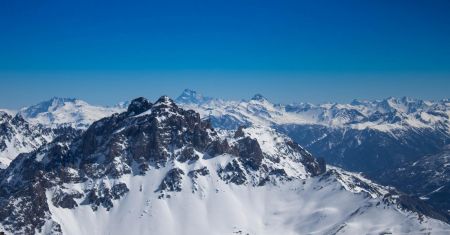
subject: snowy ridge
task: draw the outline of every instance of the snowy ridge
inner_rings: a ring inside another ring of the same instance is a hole
[[[36,149],[42,145],[51,141],[54,137],[54,133],[50,130],[38,126],[32,125],[25,121],[22,117],[18,115],[14,117],[4,112],[0,112],[0,169],[6,168],[15,157],[21,153],[30,152]]]
[[[193,109],[199,112],[205,117],[211,117],[217,122],[220,127],[228,128],[227,121],[233,121],[242,124],[256,123],[260,124],[273,125],[300,124],[298,125],[320,125],[335,128],[347,128],[359,130],[370,129],[385,132],[391,132],[397,130],[404,130],[414,128],[439,128],[450,133],[450,101],[444,100],[435,102],[418,100],[405,97],[400,99],[396,98],[389,98],[384,100],[368,101],[360,101],[356,100],[349,104],[340,104],[334,103],[315,105],[307,103],[302,103],[286,105],[280,105],[271,103],[261,95],[257,95],[249,101],[224,101],[212,100],[205,102],[189,102],[183,103],[183,107]],[[234,126],[229,126],[232,130]],[[189,100],[187,97],[183,100]]]
[[[50,128],[57,128],[63,126],[68,126],[79,129],[86,129],[91,123],[104,117],[112,115],[112,114],[124,111],[124,107],[125,103],[112,107],[93,106],[81,100],[69,98],[58,98],[56,97],[32,106],[21,109],[19,112],[26,120],[33,124],[40,124]]]
[[[141,97],[132,101],[126,112],[108,117],[95,122],[81,135],[69,133],[60,136],[52,142],[31,153],[21,155],[13,161],[9,167],[0,173],[0,231],[6,233],[45,234],[141,234],[150,232],[158,234],[365,234],[423,232],[437,234],[444,234],[450,232],[450,225],[431,218],[410,206],[410,202],[400,201],[401,196],[390,189],[379,186],[360,176],[332,167],[327,170],[323,161],[317,159],[289,138],[266,126],[241,127],[234,131],[217,131],[195,111],[181,109],[169,97],[161,97],[154,104]]]

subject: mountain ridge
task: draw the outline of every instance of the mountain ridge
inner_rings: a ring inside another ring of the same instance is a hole
[[[235,131],[216,131],[194,111],[181,109],[166,95],[152,103],[142,98],[133,100],[126,111],[97,121],[82,133],[67,133],[32,152],[19,155],[6,170],[0,173],[0,227],[5,233],[70,234],[110,232],[120,234],[124,232],[135,234],[151,229],[157,234],[193,234],[209,231],[221,233],[245,232],[250,234],[275,233],[298,233],[315,230],[320,234],[338,233],[385,232],[408,232],[423,229],[429,232],[449,231],[450,226],[427,216],[389,189],[375,184],[359,176],[333,167],[327,170],[324,164],[286,136],[264,126],[242,127]],[[196,217],[186,216],[196,209],[200,209]],[[374,226],[366,222],[368,218],[379,221]]]

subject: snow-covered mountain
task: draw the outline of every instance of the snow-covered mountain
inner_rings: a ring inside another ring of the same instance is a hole
[[[287,105],[273,104],[261,95],[257,94],[251,100],[231,101],[227,101],[210,98],[196,102],[197,97],[204,97],[193,91],[188,90],[189,92],[184,91],[183,94],[176,100],[183,106],[197,110],[206,116],[216,119],[216,125],[225,129],[229,128],[233,129],[233,125],[227,127],[226,120],[234,120],[240,124],[259,123],[257,124],[280,125],[290,124],[307,125],[319,125],[334,128],[344,128],[360,130],[371,129],[389,133],[395,135],[397,130],[407,130],[413,128],[440,128],[450,133],[450,100],[443,100],[434,102],[414,99],[404,97],[400,99],[396,98],[390,98],[382,100],[368,101],[361,101],[355,100],[350,104],[329,103],[317,105],[306,103],[300,103]]]
[[[6,168],[9,164],[18,154],[32,151],[44,144],[52,140],[54,136],[54,132],[38,125],[32,125],[23,119],[20,115],[12,116],[10,114],[0,111],[0,169]]]
[[[450,232],[450,225],[432,218],[447,219],[420,202],[399,194],[391,188],[382,187],[356,174],[349,173],[334,167],[328,167],[286,136],[269,127],[260,125],[234,130],[216,130],[196,112],[179,108],[169,97],[162,97],[153,104],[142,97],[132,101],[126,112],[108,117],[95,122],[82,134],[71,133],[60,135],[52,143],[44,145],[34,152],[20,155],[8,168],[0,173],[0,230],[7,234],[140,234],[150,232],[154,234],[337,234],[423,233],[444,234]]]
[[[93,122],[116,113],[122,112],[125,108],[121,104],[111,107],[104,107],[91,105],[81,100],[70,98],[59,98],[55,97],[51,99],[32,106],[21,109],[19,113],[24,119],[33,124],[40,124],[50,128],[56,128],[69,126],[78,129],[86,129]]]
[[[444,147],[450,143],[450,100],[432,101],[426,101],[408,98],[388,98],[383,100],[367,101],[356,100],[349,104],[330,103],[317,105],[306,103],[300,103],[287,105],[273,104],[261,95],[255,95],[251,100],[229,101],[213,99],[207,102],[189,102],[181,104],[183,107],[195,110],[204,117],[210,119],[215,128],[234,129],[241,125],[250,126],[256,125],[269,126],[287,135],[316,155],[323,157],[330,163],[351,171],[361,172],[373,179],[384,184],[393,184],[408,192],[407,187],[415,188],[414,185],[400,184],[394,182],[395,176],[383,173],[405,167],[411,162],[419,161],[423,156],[440,153]],[[424,177],[418,184],[426,182]],[[192,100],[186,97],[182,100]]]
[[[210,97],[206,97],[201,94],[200,94],[193,90],[189,89],[185,89],[180,96],[177,97],[175,101],[180,104],[201,104],[213,101],[214,99]]]
[[[126,109],[126,102],[117,105],[113,107],[104,107],[94,106],[80,100],[67,98],[51,98],[53,99],[28,107],[24,108],[17,112],[4,109],[0,110],[0,169],[5,168],[17,155],[35,150],[42,145],[49,142],[54,138],[63,133],[75,131],[73,128],[81,130],[85,130],[91,123],[104,117],[109,116],[114,113],[122,111]]]

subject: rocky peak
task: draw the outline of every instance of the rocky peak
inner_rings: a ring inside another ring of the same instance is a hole
[[[212,98],[203,96],[203,95],[193,90],[187,89],[185,89],[180,96],[177,97],[176,100],[178,103],[187,104],[201,104],[209,101],[213,99]]]
[[[65,98],[57,97],[53,97],[50,99],[50,103],[54,106],[60,106],[67,102],[72,103],[76,102],[78,100],[75,98]]]
[[[251,100],[258,101],[267,101],[267,100],[263,95],[259,94],[255,94],[251,99]]]
[[[353,99],[350,104],[350,105],[355,106],[366,106],[370,104],[370,101],[366,100],[357,99]]]
[[[144,112],[148,110],[152,107],[152,103],[147,100],[147,99],[143,97],[139,97],[131,101],[131,103],[129,104],[127,112],[133,115],[136,115]]]
[[[162,96],[155,102],[155,106],[166,106],[164,107],[176,106],[176,105],[173,100],[169,97],[164,95],[165,96]]]
[[[178,113],[182,111],[175,103],[170,97],[166,96],[161,96],[154,104],[152,110],[152,112],[154,112],[159,115],[163,114],[164,115],[170,115]]]
[[[0,124],[6,122],[12,118],[12,116],[5,112],[1,111],[0,112]]]

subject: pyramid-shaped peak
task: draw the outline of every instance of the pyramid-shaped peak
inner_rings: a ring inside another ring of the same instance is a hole
[[[259,94],[255,94],[252,98],[251,100],[262,101],[268,100],[263,96],[264,95],[257,93]]]
[[[198,93],[194,90],[188,89],[184,89],[181,95],[184,96],[182,95],[189,96],[196,96]]]
[[[168,96],[164,95],[165,96],[161,96],[155,103],[154,106],[160,106],[162,105],[167,106],[171,106],[175,105],[174,101]]]
[[[194,90],[189,89],[185,89],[180,96],[177,97],[176,100],[178,103],[191,104],[199,104],[207,102],[211,100],[212,100],[212,98],[203,96],[203,95]]]

